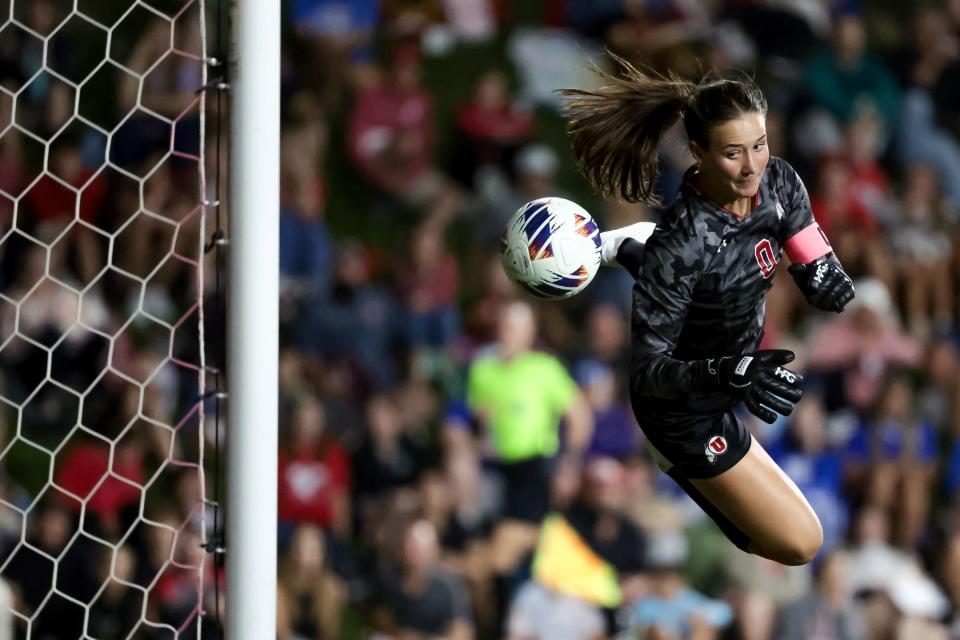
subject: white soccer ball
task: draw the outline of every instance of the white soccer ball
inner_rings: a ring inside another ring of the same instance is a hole
[[[501,260],[508,277],[535,297],[550,299],[568,298],[580,292],[591,282],[599,269],[601,257],[601,241],[598,226],[589,213],[579,205],[569,200],[556,197],[549,197],[531,201],[523,206],[512,216],[501,237]]]

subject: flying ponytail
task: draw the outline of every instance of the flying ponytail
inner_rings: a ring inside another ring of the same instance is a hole
[[[619,56],[610,53],[620,72],[611,73],[595,68],[603,84],[595,90],[566,89],[560,92],[567,98],[565,109],[574,155],[583,173],[600,195],[653,205],[661,204],[653,188],[658,171],[658,148],[663,135],[682,117],[688,138],[704,148],[708,148],[710,127],[749,112],[767,113],[767,101],[752,79],[743,74],[733,78],[707,76],[698,84],[671,75],[665,76],[640,70]]]
[[[622,58],[613,55],[623,76],[595,69],[604,84],[593,91],[569,89],[560,92],[568,98],[565,107],[574,155],[584,174],[598,192],[605,197],[618,197],[629,202],[655,204],[659,201],[653,191],[653,184],[657,174],[659,141],[686,109],[696,92],[697,84],[671,76],[666,77],[641,71]]]

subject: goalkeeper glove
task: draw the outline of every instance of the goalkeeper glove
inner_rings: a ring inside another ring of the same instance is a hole
[[[841,264],[820,258],[808,264],[793,263],[788,270],[809,304],[818,309],[826,311],[841,312],[844,308],[854,297],[854,289],[852,281],[843,270]]]
[[[792,412],[793,406],[802,396],[802,376],[781,366],[794,360],[795,355],[792,351],[776,349],[774,350],[763,350],[732,357],[728,356],[720,359],[715,368],[720,387],[724,391],[742,399],[750,412],[768,424],[776,420],[776,414],[787,416]]]

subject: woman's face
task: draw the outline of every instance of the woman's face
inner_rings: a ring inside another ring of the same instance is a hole
[[[294,416],[293,433],[293,438],[298,445],[312,446],[321,441],[325,427],[325,415],[323,407],[318,401],[311,399],[304,399],[297,408]]]
[[[371,435],[376,442],[385,443],[395,441],[401,434],[400,418],[396,406],[389,400],[383,396],[372,398],[368,405],[367,414]]]
[[[757,112],[743,113],[735,119],[713,126],[710,132],[708,148],[703,150],[696,142],[691,142],[691,151],[699,163],[702,182],[711,197],[724,204],[754,197],[759,189],[760,180],[769,161],[764,113]]]

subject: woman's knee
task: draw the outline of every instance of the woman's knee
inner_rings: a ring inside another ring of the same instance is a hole
[[[782,564],[794,566],[806,564],[813,560],[823,543],[823,532],[819,521],[812,513],[809,518],[803,518],[801,522],[792,523],[788,530],[778,535],[773,539],[763,541],[757,540],[752,541],[751,551],[759,555],[776,561]]]

